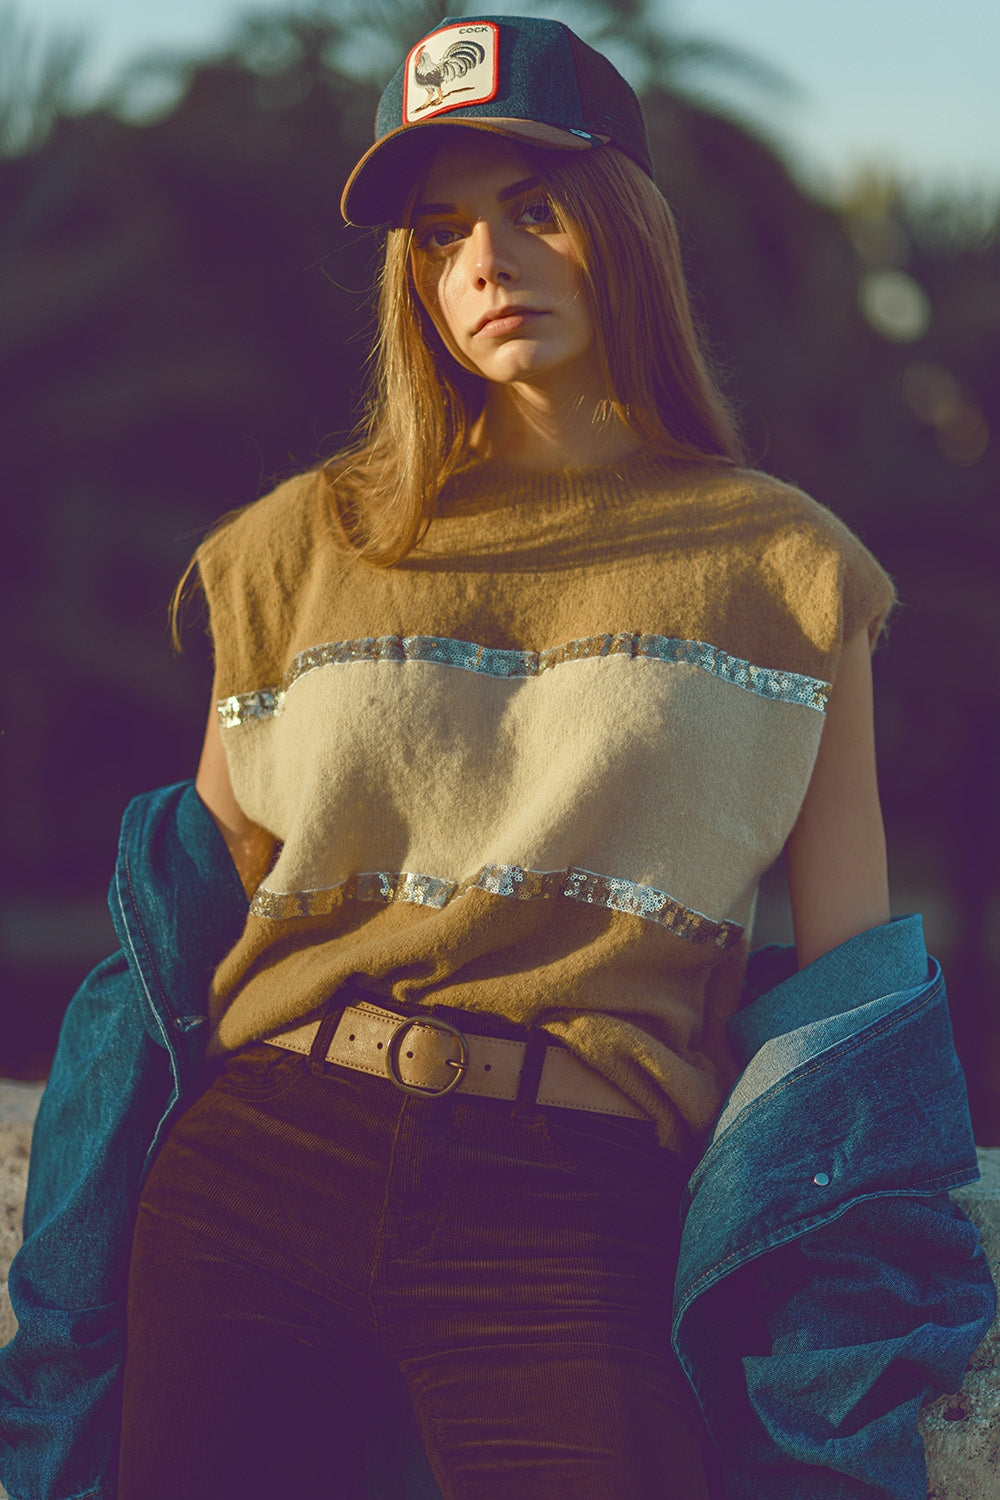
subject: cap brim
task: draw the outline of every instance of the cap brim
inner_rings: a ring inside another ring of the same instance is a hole
[[[356,227],[373,227],[400,223],[405,202],[431,151],[439,144],[441,131],[462,128],[488,132],[551,150],[583,151],[605,143],[601,137],[584,137],[558,127],[527,120],[463,115],[435,119],[417,126],[401,126],[374,144],[358,162],[346,182],[341,199],[341,212],[346,222]]]

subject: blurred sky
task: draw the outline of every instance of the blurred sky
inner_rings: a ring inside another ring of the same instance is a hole
[[[942,187],[1000,195],[1000,2],[994,0],[768,0],[658,0],[668,21],[685,34],[734,43],[783,71],[801,90],[794,99],[768,95],[721,69],[701,68],[692,76],[715,101],[738,107],[797,159],[800,175],[821,188],[837,188],[858,166],[881,165],[932,189]],[[223,42],[239,16],[264,6],[238,0],[22,0],[21,14],[43,29],[65,23],[86,30],[92,39],[89,77],[100,84],[134,56],[160,47],[194,51]]]

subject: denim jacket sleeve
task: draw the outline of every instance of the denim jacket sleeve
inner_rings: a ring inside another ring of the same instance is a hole
[[[248,904],[225,845],[189,782],[135,799],[125,812],[109,902],[121,949],[91,972],[70,1003],[34,1130],[24,1222],[24,1242],[10,1269],[9,1290],[19,1326],[14,1339],[0,1351],[0,1476],[15,1500],[113,1500],[123,1328],[123,1292],[135,1202],[151,1154],[196,1076],[201,1057],[208,986],[214,966],[239,934]]]
[[[796,974],[782,975],[782,954],[763,951],[749,977],[752,999],[730,1028],[745,1064],[689,1186],[675,1297],[674,1346],[697,1397],[721,1459],[721,1494],[732,1500],[925,1500],[928,1480],[917,1422],[921,1406],[944,1390],[955,1390],[996,1309],[995,1291],[975,1229],[947,1193],[979,1176],[964,1083],[954,1049],[941,971],[924,951],[920,919],[913,916],[863,934]]]

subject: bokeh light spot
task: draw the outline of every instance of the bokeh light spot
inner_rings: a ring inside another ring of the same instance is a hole
[[[944,457],[954,464],[964,467],[971,467],[985,455],[989,440],[989,429],[981,412],[971,405],[965,405],[953,420],[937,430],[938,445]]]
[[[973,398],[964,393],[957,379],[945,368],[931,362],[912,362],[903,371],[901,383],[904,400],[911,411],[920,421],[935,429],[939,451],[950,462],[963,467],[971,467],[983,457],[989,442],[989,427],[981,411]]]
[[[933,427],[943,427],[959,413],[963,404],[960,387],[954,376],[941,366],[928,362],[913,362],[906,367],[902,376],[903,394],[909,408],[919,420]]]
[[[913,342],[919,340],[926,332],[930,323],[931,305],[926,293],[917,281],[906,273],[896,269],[869,270],[862,276],[859,286],[858,297],[860,310],[871,327],[884,338],[897,342]]]

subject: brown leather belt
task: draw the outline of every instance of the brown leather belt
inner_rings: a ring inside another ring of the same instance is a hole
[[[326,1053],[326,1061],[388,1079],[407,1092],[434,1098],[451,1092],[514,1101],[527,1048],[526,1042],[466,1033],[437,1015],[403,1017],[366,1002],[345,1006]],[[645,1120],[650,1118],[615,1087],[563,1046],[549,1045],[545,1050],[536,1103]],[[302,1054],[310,1053],[321,1022],[315,1022],[266,1038],[268,1043]]]

